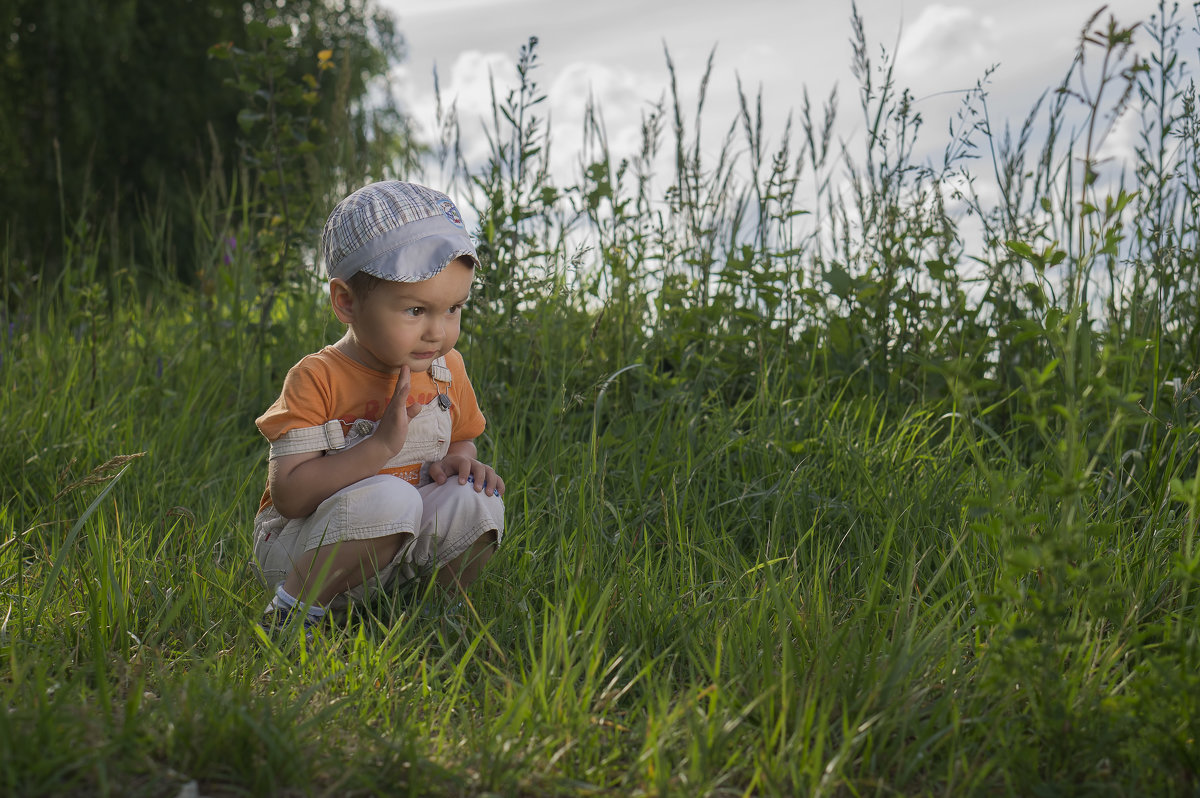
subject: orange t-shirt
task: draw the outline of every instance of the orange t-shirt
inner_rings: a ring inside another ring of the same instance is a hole
[[[375,371],[355,361],[331,346],[305,357],[289,370],[280,396],[255,423],[267,441],[273,441],[293,430],[318,426],[335,419],[341,422],[343,435],[359,418],[378,422],[393,395],[399,375]],[[452,378],[447,390],[451,400],[451,442],[475,439],[484,431],[485,422],[459,352],[453,349],[444,356]],[[429,404],[440,393],[429,372],[411,374],[412,383],[407,404]],[[419,478],[420,464],[406,467],[385,469],[382,473],[392,473],[415,484]],[[270,493],[267,487],[260,503],[260,511],[271,504]]]

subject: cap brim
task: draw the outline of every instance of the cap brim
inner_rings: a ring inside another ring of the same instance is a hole
[[[382,279],[398,282],[419,282],[434,277],[455,259],[467,257],[476,268],[480,266],[478,255],[470,238],[464,230],[443,216],[433,216],[396,227],[371,239],[346,257],[329,272],[329,278],[349,279],[355,272],[362,271]]]

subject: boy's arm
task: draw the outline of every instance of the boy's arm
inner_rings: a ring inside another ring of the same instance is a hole
[[[411,378],[407,365],[402,370],[394,393],[373,435],[352,448],[331,452],[323,457],[320,451],[281,456],[269,462],[268,480],[272,504],[286,518],[300,518],[311,514],[321,502],[342,488],[378,473],[403,446],[406,438],[409,420],[421,411],[421,404],[407,409],[406,403],[411,385]]]
[[[485,491],[490,495],[502,495],[504,488],[504,482],[491,466],[480,462],[477,458],[477,449],[473,439],[451,442],[446,457],[430,466],[429,475],[439,484],[444,484],[449,476],[457,473],[459,485],[465,485],[471,477],[476,492]]]

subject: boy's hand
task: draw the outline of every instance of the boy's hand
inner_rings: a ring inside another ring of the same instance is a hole
[[[429,474],[439,485],[444,484],[448,477],[457,474],[460,486],[472,481],[476,492],[484,491],[489,495],[502,495],[504,488],[503,481],[492,467],[472,458],[459,454],[450,454],[441,460],[430,465]]]
[[[402,369],[393,395],[374,433],[370,438],[377,440],[386,447],[390,457],[398,454],[406,441],[409,421],[421,412],[423,405],[415,404],[410,407],[406,406],[411,387],[411,373],[407,364]]]

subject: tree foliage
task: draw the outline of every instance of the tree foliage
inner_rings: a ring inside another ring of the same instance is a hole
[[[0,0],[0,58],[0,208],[11,260],[31,272],[55,269],[74,224],[102,222],[135,253],[147,207],[166,211],[174,256],[192,250],[189,196],[215,167],[229,180],[242,166],[252,185],[261,179],[261,141],[252,141],[237,118],[252,106],[251,98],[230,84],[230,65],[209,55],[214,43],[252,53],[262,42],[251,31],[264,24],[287,31],[272,54],[286,79],[296,84],[316,68],[318,52],[327,51],[335,75],[310,102],[312,154],[306,179],[337,180],[382,173],[412,149],[402,114],[376,93],[367,104],[370,83],[401,58],[404,44],[391,17],[368,0],[106,0],[95,4],[69,0]],[[190,276],[189,264],[175,261],[182,276]]]

